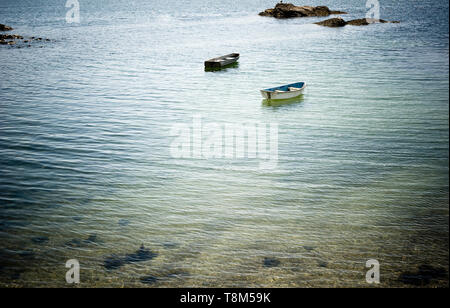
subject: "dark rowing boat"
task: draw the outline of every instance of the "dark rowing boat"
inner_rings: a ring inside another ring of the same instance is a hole
[[[204,62],[205,66],[205,68],[221,68],[227,66],[236,62],[239,58],[239,54],[237,53],[232,53],[227,55],[211,59],[208,60]]]

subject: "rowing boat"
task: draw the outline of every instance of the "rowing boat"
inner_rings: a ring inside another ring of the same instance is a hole
[[[293,98],[298,96],[301,95],[306,86],[307,85],[303,82],[296,82],[298,83],[294,83],[280,86],[266,89],[260,90],[262,96],[266,99],[276,100]]]
[[[239,58],[239,54],[237,53],[232,53],[227,55],[211,59],[208,60],[204,62],[205,68],[219,68],[235,63]]]

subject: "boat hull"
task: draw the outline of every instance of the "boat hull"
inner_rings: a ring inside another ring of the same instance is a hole
[[[297,97],[303,94],[304,88],[305,90],[306,84],[304,83],[293,83],[295,84],[291,84],[275,88],[260,90],[261,94],[265,99],[274,100],[278,100],[289,99]],[[298,88],[295,90],[287,90],[292,87],[293,88]],[[281,91],[284,90],[286,91]]]
[[[233,53],[227,55],[211,59],[204,62],[205,68],[221,68],[237,62],[239,58],[240,57],[238,53]]]

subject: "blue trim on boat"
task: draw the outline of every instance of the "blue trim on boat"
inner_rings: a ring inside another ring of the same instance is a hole
[[[306,84],[303,82],[297,82],[299,83],[294,83],[277,87],[265,89],[262,91],[273,92],[276,90],[284,91],[288,91],[289,86],[290,87],[301,88]]]

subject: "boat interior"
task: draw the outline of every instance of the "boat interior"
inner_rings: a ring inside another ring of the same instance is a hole
[[[300,83],[295,83],[287,85],[271,88],[265,89],[262,91],[273,92],[277,91],[280,92],[297,91],[304,87],[304,82],[298,82]]]

